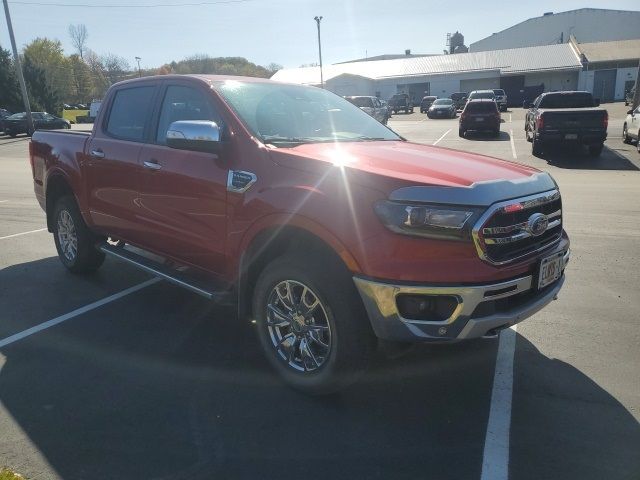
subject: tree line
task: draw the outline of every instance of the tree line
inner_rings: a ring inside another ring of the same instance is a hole
[[[250,76],[268,78],[282,66],[272,63],[265,67],[253,63],[242,57],[211,57],[207,55],[195,55],[154,68],[139,71],[133,68],[126,58],[111,53],[99,54],[87,47],[88,33],[85,25],[69,25],[69,33],[75,52],[66,56],[61,43],[58,39],[37,38],[25,46],[20,54],[25,81],[33,111],[44,111],[60,114],[63,103],[88,103],[94,99],[101,99],[106,91],[113,83],[140,75],[144,76],[160,74],[217,74]],[[13,58],[10,52],[0,46],[0,107],[16,112],[24,110]]]

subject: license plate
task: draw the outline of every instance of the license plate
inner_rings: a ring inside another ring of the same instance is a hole
[[[578,136],[577,134],[565,134],[564,138],[567,140],[577,140]]]
[[[480,122],[480,121],[484,121],[484,118],[482,117],[477,117],[476,116],[475,121]]]
[[[564,259],[564,251],[542,259],[539,272],[538,285],[538,289],[541,289],[554,282],[560,278],[562,271]]]

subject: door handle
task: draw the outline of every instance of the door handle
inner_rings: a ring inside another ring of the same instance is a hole
[[[158,160],[151,159],[153,160],[143,162],[144,167],[153,170],[159,170],[163,167],[156,161]]]
[[[90,152],[90,156],[96,158],[104,158],[105,156],[104,152],[100,149],[95,149],[97,150],[91,150]]]

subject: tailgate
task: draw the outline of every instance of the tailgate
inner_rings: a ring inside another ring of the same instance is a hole
[[[561,110],[555,111],[551,110],[547,110],[543,112],[545,130],[577,131],[584,130],[604,129],[605,119],[607,112],[601,109],[597,110],[574,109],[572,110]]]

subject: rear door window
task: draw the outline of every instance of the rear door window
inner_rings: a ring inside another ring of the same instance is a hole
[[[152,102],[155,90],[155,86],[143,86],[123,89],[116,91],[109,115],[106,128],[107,133],[112,136],[120,139],[143,142],[144,138],[144,132],[146,123],[151,116]]]

